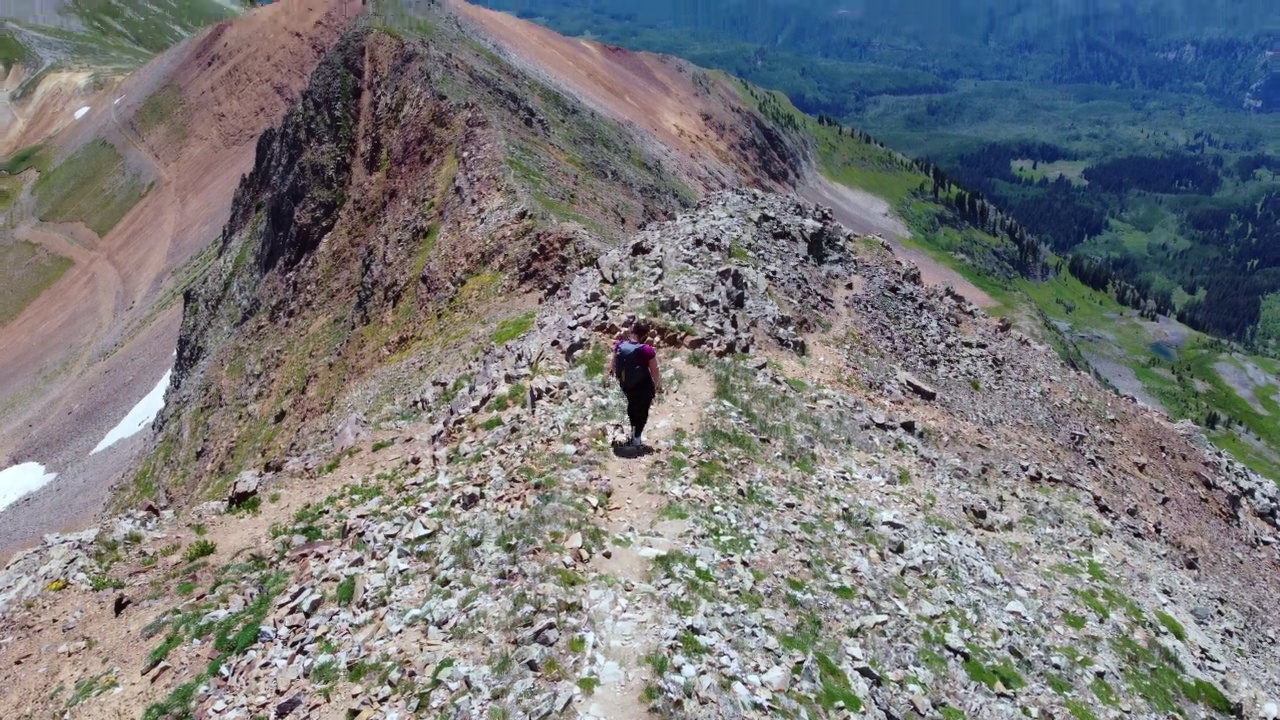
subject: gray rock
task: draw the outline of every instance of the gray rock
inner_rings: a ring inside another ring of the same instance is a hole
[[[791,682],[791,673],[783,667],[775,665],[764,674],[761,679],[764,686],[774,692],[784,692],[789,689]]]
[[[368,437],[367,422],[360,414],[352,414],[341,424],[335,435],[333,442],[334,451],[341,453],[361,443]]]
[[[262,482],[262,477],[260,473],[254,470],[249,470],[241,473],[236,479],[228,496],[227,501],[229,507],[233,508],[241,506],[250,499],[258,495]]]
[[[915,394],[927,401],[933,401],[937,399],[938,395],[936,390],[918,379],[910,373],[902,370],[898,375],[898,381],[904,385]]]

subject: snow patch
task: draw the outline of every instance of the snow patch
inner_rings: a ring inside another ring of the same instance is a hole
[[[56,478],[56,473],[48,473],[43,465],[35,462],[27,462],[0,470],[0,509],[3,509],[25,495],[42,487]]]
[[[122,96],[118,98],[113,101],[113,105],[117,105],[123,100],[125,96],[122,95]]]
[[[89,106],[84,106],[77,110],[74,114],[75,119],[78,120],[88,113],[91,109]]]
[[[130,437],[139,432],[150,424],[164,406],[164,396],[170,382],[171,369],[163,377],[151,392],[132,408],[123,420],[105,436],[101,442],[91,451],[90,455],[95,454],[109,447],[119,441]]]

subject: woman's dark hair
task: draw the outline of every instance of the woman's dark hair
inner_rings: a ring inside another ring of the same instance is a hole
[[[632,332],[635,338],[641,342],[645,341],[649,332],[649,327],[644,321],[637,321],[632,327]]]

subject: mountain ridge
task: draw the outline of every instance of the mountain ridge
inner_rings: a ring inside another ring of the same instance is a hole
[[[107,675],[79,681],[88,708],[148,707],[146,718],[221,710],[317,716],[350,692],[349,711],[377,716],[440,710],[464,701],[467,711],[618,717],[651,709],[675,717],[763,716],[780,708],[826,715],[835,701],[885,717],[945,708],[975,717],[1128,705],[1139,718],[1174,709],[1200,718],[1264,711],[1275,670],[1267,637],[1274,550],[1262,536],[1276,529],[1275,486],[1255,479],[1256,498],[1236,483],[1250,475],[1189,442],[1195,429],[1178,427],[1062,368],[1055,354],[944,289],[928,286],[880,240],[851,236],[825,210],[788,198],[741,190],[709,196],[673,221],[656,224],[579,272],[509,340],[494,340],[458,368],[433,370],[421,398],[423,415],[383,427],[343,428],[323,468],[294,465],[238,477],[233,496],[253,500],[248,511],[209,502],[184,517],[131,512],[94,537],[56,538],[2,575],[7,616],[31,629],[93,577],[150,577],[162,587],[188,576],[198,592],[173,608],[147,599],[112,621],[110,606],[86,612],[68,632],[70,657],[92,657],[151,627],[152,659],[135,652],[107,662]],[[673,395],[658,406],[652,454],[632,459],[609,448],[622,408],[597,386],[606,341],[651,297],[661,309],[655,323]],[[85,647],[76,628],[124,622],[100,647]],[[212,662],[191,641],[204,637],[219,650]],[[137,604],[141,579],[126,582],[122,596]]]
[[[911,224],[997,260],[1020,248],[956,219],[956,192],[917,165],[842,127],[801,117],[774,96],[674,61],[538,34],[537,49],[585,63],[553,87],[511,24],[477,35],[487,17],[453,7],[420,11],[408,25],[374,14],[340,33],[282,119],[259,136],[219,237],[184,293],[174,381],[147,452],[96,531],[49,537],[0,572],[0,646],[17,661],[0,666],[0,697],[23,716],[284,717],[753,717],[1213,717],[1275,715],[1278,488],[1211,448],[1197,429],[1109,392],[1046,345],[894,253],[895,240],[843,227],[837,217],[884,227],[883,206],[821,208],[795,196],[822,171],[897,189]],[[658,401],[644,452],[620,447],[622,401],[603,372],[609,346],[639,316],[651,321],[670,393]],[[646,73],[681,101],[654,124],[598,90]]]

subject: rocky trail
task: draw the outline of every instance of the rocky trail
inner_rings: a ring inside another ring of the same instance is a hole
[[[328,446],[303,450],[265,473],[247,472],[218,500],[184,512],[144,507],[78,536],[52,536],[0,572],[0,698],[17,717],[372,718],[730,718],[763,717],[969,718],[1276,717],[1277,489],[1209,449],[1192,429],[1117,398],[958,294],[926,285],[913,265],[898,261],[883,241],[847,233],[827,210],[786,198],[739,190],[713,196],[672,222],[651,226],[583,270],[541,306],[524,336],[481,350],[459,370],[430,374],[411,399],[341,425]],[[611,441],[626,421],[622,396],[601,376],[606,348],[640,307],[653,322],[670,393],[655,406],[648,455],[620,457]]]
[[[660,517],[667,502],[656,475],[658,455],[676,446],[676,438],[697,434],[701,414],[713,397],[713,381],[705,371],[676,358],[664,372],[668,373],[669,389],[655,404],[646,443],[651,451],[635,454],[615,446],[612,459],[606,462],[601,473],[611,482],[612,490],[605,528],[616,537],[636,537],[635,545],[615,547],[593,559],[594,570],[618,579],[629,593],[647,583],[653,572],[653,559],[667,554],[689,528],[687,521]],[[645,632],[655,612],[662,608],[618,598],[604,607],[597,607],[595,618],[603,628],[599,640],[606,662],[600,673],[600,685],[586,712],[587,717],[625,720],[648,717],[648,710],[638,698],[649,673],[643,659],[660,646],[660,639]],[[628,433],[624,422],[611,444],[624,439]]]

